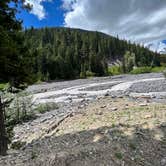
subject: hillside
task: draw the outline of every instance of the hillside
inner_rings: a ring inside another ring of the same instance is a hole
[[[137,67],[142,66],[159,65],[159,62],[157,54],[147,49],[135,44],[131,44],[131,43],[124,40],[119,40],[119,39],[102,33],[96,32],[87,31],[78,29],[64,28],[48,28],[36,29],[32,28],[25,31],[25,43],[28,47],[33,60],[32,64],[33,72],[37,76],[36,78],[43,80],[66,79],[77,78],[81,77],[83,78],[89,75],[103,76],[108,74],[108,63],[114,62],[116,60],[120,60],[123,64],[125,63],[124,56],[127,51],[136,58],[134,63]],[[123,67],[124,73],[126,69]]]

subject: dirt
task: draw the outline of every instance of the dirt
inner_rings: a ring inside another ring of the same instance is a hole
[[[39,166],[37,165],[46,166],[120,166],[166,166],[166,104],[149,102],[146,99],[143,103],[131,100],[125,97],[121,98],[113,98],[109,96],[92,102],[84,108],[78,108],[77,112],[68,117],[54,129],[43,139],[35,141],[22,149],[22,150],[10,153],[8,156],[0,159],[0,165],[18,165]]]

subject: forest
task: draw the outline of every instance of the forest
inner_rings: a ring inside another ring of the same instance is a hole
[[[63,79],[84,78],[90,74],[97,76],[104,76],[108,74],[108,62],[113,62],[117,60],[121,61],[123,64],[127,63],[126,57],[125,55],[129,53],[128,62],[130,57],[134,58],[133,62],[133,66],[141,67],[142,66],[156,66],[160,65],[159,59],[159,55],[139,45],[130,43],[129,41],[121,40],[117,37],[116,38],[99,32],[94,32],[77,29],[65,28],[48,28],[36,29],[32,28],[24,31],[25,44],[28,48],[29,53],[32,58],[32,70],[39,80],[43,80],[45,81],[59,79]],[[127,72],[131,69],[129,69],[123,65],[123,73]]]

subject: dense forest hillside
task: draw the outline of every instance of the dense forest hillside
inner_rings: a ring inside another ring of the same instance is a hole
[[[33,64],[32,62],[33,72],[39,77],[35,77],[42,80],[65,79],[77,78],[81,77],[81,78],[85,77],[90,74],[94,75],[99,76],[107,75],[108,71],[108,62],[114,61],[118,59],[123,63],[131,63],[131,60],[125,60],[125,54],[127,54],[129,59],[131,56],[134,60],[133,64],[136,66],[144,66],[159,65],[159,62],[157,53],[152,52],[147,49],[135,44],[131,44],[131,43],[124,40],[119,40],[117,36],[117,38],[97,32],[94,32],[77,29],[65,28],[48,28],[36,29],[32,28],[24,31],[25,35],[25,43],[28,48],[32,58]],[[128,71],[123,64],[123,72]]]

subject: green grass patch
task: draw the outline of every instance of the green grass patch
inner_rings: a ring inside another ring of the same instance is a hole
[[[154,67],[152,68],[152,72],[164,72],[162,71],[166,70],[166,67],[162,66],[160,67]]]
[[[8,87],[8,83],[0,83],[0,90],[6,89]]]
[[[134,74],[140,74],[147,73],[151,73],[151,69],[152,71],[151,67],[139,67],[134,69],[129,73]]]
[[[166,68],[162,66],[160,67],[152,67],[154,68],[150,67],[145,67],[147,66],[143,67],[139,67],[134,69],[129,73],[134,74],[138,74],[149,73],[156,72],[154,73],[163,72]]]

